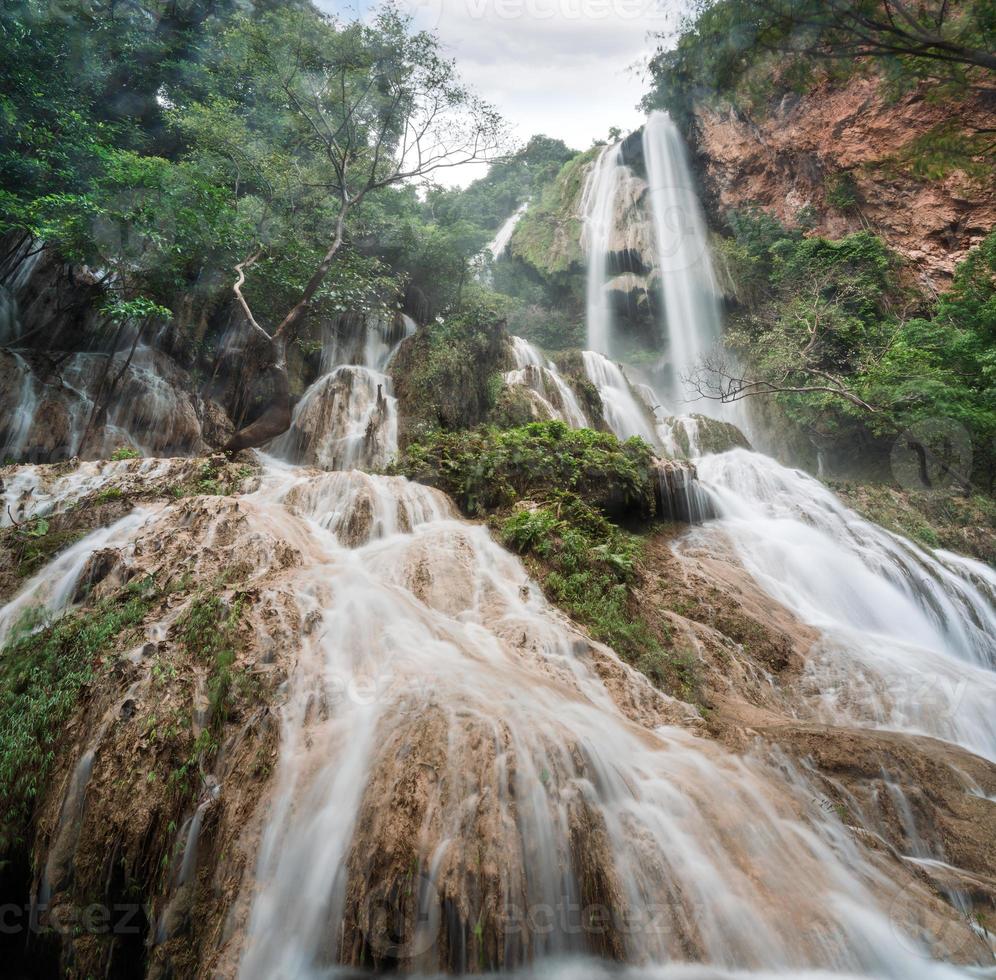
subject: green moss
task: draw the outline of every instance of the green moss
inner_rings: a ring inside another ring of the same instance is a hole
[[[856,208],[858,203],[857,186],[853,175],[847,171],[842,171],[827,178],[824,185],[826,203],[831,207],[843,212],[847,212]]]
[[[220,594],[215,593],[196,597],[178,626],[181,640],[196,662],[208,668],[208,691],[211,725],[217,731],[229,715],[233,685],[237,685],[244,693],[250,682],[244,671],[234,669],[238,632],[244,606],[244,598],[237,594],[231,604],[226,603]]]
[[[50,624],[38,624],[36,612],[20,622],[0,655],[0,800],[4,806],[0,824],[0,851],[5,851],[23,834],[35,800],[44,790],[63,725],[75,709],[85,689],[105,667],[105,656],[120,643],[120,638],[142,622],[155,599],[156,591],[151,582],[142,580],[86,612],[64,616]]]
[[[508,505],[519,499],[556,491],[574,492],[604,513],[636,517],[654,514],[653,451],[638,438],[620,442],[614,435],[586,429],[575,430],[558,421],[532,423],[507,430],[485,427],[464,433],[427,433],[420,442],[409,446],[399,460],[398,469],[410,478],[436,486],[450,493],[467,513],[477,514]]]
[[[542,562],[540,580],[546,595],[579,622],[584,624],[595,638],[610,645],[628,661],[635,663],[649,650],[660,651],[657,642],[647,623],[630,615],[628,608],[628,585],[633,579],[635,563],[641,551],[640,538],[622,530],[573,493],[554,492],[545,505],[517,510],[501,523],[499,533],[504,544],[524,555],[533,555]]]
[[[252,466],[242,465],[234,468],[223,457],[211,457],[204,462],[197,471],[196,477],[183,483],[170,486],[164,492],[177,498],[188,496],[203,495],[229,496],[238,492],[239,485],[257,472]]]
[[[990,564],[996,564],[996,501],[980,493],[967,497],[943,491],[907,491],[885,485],[838,483],[832,487],[844,501],[869,519],[893,532],[907,537],[928,548],[943,548],[972,556]]]
[[[634,602],[632,590],[638,579],[638,564],[643,554],[643,539],[616,526],[575,494],[554,492],[543,504],[520,508],[499,522],[499,535],[504,545],[524,555],[547,598],[577,622],[584,625],[592,637],[612,647],[622,659],[645,674],[655,685],[692,704],[701,702],[702,692],[699,658],[692,650],[667,646],[669,630],[662,621],[654,628]]]
[[[94,498],[94,503],[99,504],[120,499],[125,495],[121,487],[111,486],[97,493]]]
[[[564,164],[555,180],[543,190],[539,200],[526,211],[516,228],[510,243],[510,253],[547,277],[563,276],[583,264],[580,242],[581,232],[580,203],[585,177],[591,164],[603,148],[596,146],[578,155]]]
[[[84,531],[71,528],[52,528],[48,519],[42,518],[35,518],[21,525],[17,525],[4,529],[0,534],[0,543],[10,556],[16,577],[22,579],[31,576],[59,553],[74,544],[84,536]]]
[[[875,167],[886,177],[911,176],[919,180],[932,181],[945,180],[955,174],[961,174],[971,183],[981,188],[989,186],[996,175],[991,148],[991,139],[988,131],[973,132],[957,119],[950,119],[936,125],[907,144],[897,154],[876,163]]]
[[[115,461],[122,461],[141,457],[140,451],[130,446],[121,446],[113,451],[110,458]]]
[[[510,344],[501,311],[485,305],[474,307],[422,328],[399,351],[392,364],[391,370],[401,414],[417,430],[436,427],[456,429],[478,425],[494,407],[501,390],[500,372],[511,367]]]

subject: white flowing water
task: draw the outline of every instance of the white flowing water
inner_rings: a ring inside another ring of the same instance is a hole
[[[491,242],[485,247],[494,261],[503,255],[507,249],[515,229],[528,207],[529,202],[525,201],[502,223]]]
[[[132,352],[123,349],[113,354],[101,352],[79,352],[69,355],[60,366],[40,375],[22,354],[12,352],[14,376],[20,384],[17,394],[5,393],[2,400],[12,408],[0,429],[0,459],[19,461],[29,458],[56,460],[77,456],[89,458],[110,456],[118,447],[134,448],[145,455],[174,455],[195,453],[203,448],[198,398],[188,392],[189,381],[163,354],[141,344]]]
[[[554,363],[543,356],[538,349],[521,337],[513,336],[512,341],[516,368],[504,374],[506,385],[519,386],[525,389],[542,417],[550,419],[558,419],[575,428],[587,427],[589,423],[578,401],[576,393],[562,376]]]
[[[96,530],[62,553],[27,582],[14,599],[0,609],[0,644],[6,642],[12,631],[25,625],[34,626],[40,621],[46,621],[62,613],[72,601],[81,576],[91,556],[101,548],[128,548],[135,536],[135,532],[145,523],[153,511],[145,508],[137,508],[113,524]]]
[[[638,435],[652,445],[658,444],[657,435],[647,408],[637,396],[620,366],[595,350],[585,350],[582,355],[587,377],[597,389],[602,399],[605,420],[612,432],[622,440]]]
[[[588,260],[586,303],[587,343],[590,349],[603,354],[608,353],[612,330],[612,317],[607,288],[609,266],[608,262],[615,222],[615,205],[618,187],[621,153],[621,143],[604,148],[598,157],[587,181],[581,207],[583,218],[583,247]]]
[[[943,935],[922,934],[891,914],[897,896],[936,913],[939,903],[914,872],[863,844],[835,815],[815,806],[805,774],[699,737],[696,711],[661,694],[606,648],[592,642],[548,604],[520,561],[497,545],[485,526],[461,521],[444,495],[401,479],[350,472],[318,473],[270,460],[258,491],[238,499],[240,521],[224,533],[245,535],[244,543],[276,539],[300,553],[278,570],[301,619],[282,700],[279,763],[267,799],[261,802],[262,833],[254,869],[243,882],[248,913],[224,934],[234,973],[247,980],[327,980],[342,964],[467,973],[500,968],[547,980],[620,976],[641,980],[949,980],[992,974],[992,957],[972,930],[955,919],[940,919]],[[817,482],[758,455],[739,450],[698,460],[700,476],[722,519],[693,533],[731,539],[744,565],[769,593],[824,634],[806,677],[814,713],[830,720],[929,732],[996,758],[992,717],[996,575],[976,562],[925,552],[859,519]],[[34,605],[55,616],[71,602],[90,554],[104,546],[119,549],[125,562],[147,551],[143,538],[173,548],[179,503],[141,510],[69,548],[0,611],[0,635]],[[613,431],[655,439],[655,423],[616,363],[587,350],[585,369],[599,387]],[[21,510],[34,513],[32,479],[50,511],[118,471],[101,463],[61,478],[11,473],[4,491]],[[367,334],[361,355],[330,353],[324,383],[344,370],[383,373],[392,338]],[[345,404],[315,436],[322,447],[353,436],[372,395],[352,382]],[[183,831],[177,889],[193,882],[198,833],[210,802],[204,799]],[[963,685],[938,708],[902,683],[913,673]],[[62,813],[76,812],[92,762],[83,754]],[[547,370],[540,353],[519,343],[520,370]],[[385,430],[384,417],[367,416],[362,463],[370,465],[371,428]],[[587,951],[641,965],[616,970],[580,956]],[[955,954],[977,969],[938,962]]]
[[[812,477],[745,449],[701,458],[697,463],[699,482],[723,519],[696,534],[725,534],[733,541],[743,565],[769,594],[824,634],[820,652],[809,661],[805,680],[819,716],[834,723],[866,725],[929,734],[958,744],[996,761],[996,572],[981,563],[940,552],[932,553],[861,518]]]
[[[460,520],[443,494],[398,478],[351,472],[320,473],[269,461],[259,490],[238,500],[245,542],[274,537],[302,553],[284,572],[302,623],[281,709],[280,753],[254,870],[245,881],[248,916],[226,940],[242,978],[326,978],[337,975],[336,963],[402,965],[426,973],[503,967],[530,976],[600,977],[604,968],[592,960],[559,961],[593,951],[654,966],[647,977],[876,977],[894,980],[952,980],[968,973],[932,960],[949,950],[939,939],[907,933],[890,920],[890,896],[899,891],[926,907],[934,901],[913,875],[868,855],[836,817],[815,806],[801,774],[790,781],[761,758],[736,755],[678,725],[695,724],[692,710],[662,695],[608,650],[588,640],[548,605],[519,560],[498,546],[485,527]],[[51,616],[66,607],[89,553],[107,545],[121,550],[124,562],[149,551],[143,540],[169,540],[180,506],[215,509],[210,497],[139,512],[67,552],[0,613],[7,624],[28,604],[45,603]],[[206,798],[178,834],[180,866],[157,933],[164,939],[186,912]],[[61,812],[78,807],[92,761],[84,754]],[[968,930],[957,938],[977,962],[985,957]],[[74,836],[66,830],[58,867],[69,867]],[[377,918],[382,908],[399,909],[400,923]],[[96,482],[89,469],[78,476],[81,489]]]
[[[322,359],[322,374],[305,392],[294,408],[290,429],[269,444],[268,452],[292,462],[312,464],[328,469],[345,469],[356,467],[379,469],[387,465],[397,452],[398,432],[397,404],[386,370],[399,344],[416,330],[416,323],[404,314],[400,333],[394,324],[370,320],[360,325],[361,335],[342,338],[337,331],[325,344]]]
[[[675,405],[687,399],[683,383],[701,363],[704,356],[718,345],[721,337],[721,307],[704,218],[697,196],[683,141],[670,116],[660,111],[651,113],[643,129],[643,147],[656,240],[655,262],[661,285],[667,345],[667,358],[671,375],[666,393]]]
[[[647,434],[628,409],[634,389],[654,418],[654,441],[671,455],[696,458],[699,481],[717,519],[677,542],[676,550],[732,544],[741,563],[767,593],[821,633],[809,653],[799,683],[798,711],[802,716],[836,725],[878,728],[939,737],[996,762],[996,572],[981,563],[940,551],[931,553],[879,528],[847,509],[818,481],[746,449],[702,457],[699,421],[689,417],[671,418],[654,388],[628,385],[620,367],[611,386],[604,366],[585,355],[590,377],[602,392],[611,426],[618,435]],[[661,278],[671,376],[665,387],[673,408],[681,397],[680,382],[694,373],[721,337],[720,307],[701,210],[693,191],[684,148],[670,118],[655,113],[645,127],[643,141],[656,234],[656,267]],[[913,846],[910,862],[943,862],[943,845],[922,839],[900,789],[883,774],[884,785],[893,787],[896,812],[908,814],[906,831]],[[603,350],[611,347],[612,318],[589,301],[589,333],[600,337]],[[589,298],[604,280],[606,258],[589,251]],[[942,888],[953,908],[968,919],[972,904],[965,892]],[[887,975],[901,976],[905,968],[884,951],[878,966]],[[589,207],[597,187],[608,197],[606,174],[595,171],[589,184]],[[738,423],[740,412],[714,410],[707,413]],[[601,228],[601,241],[610,241],[614,230]]]
[[[74,465],[47,466],[27,465],[0,469],[0,527],[34,518],[47,517],[62,510],[82,498],[123,481],[140,482],[148,486],[165,477],[175,463],[168,459],[150,457],[141,459],[87,461]]]
[[[399,479],[340,473],[321,478],[273,468],[251,506],[288,540],[308,540],[311,548],[295,586],[303,620],[310,622],[288,690],[278,773],[259,855],[239,973],[242,978],[327,978],[337,961],[393,963],[426,971],[517,966],[615,941],[619,955],[634,961],[700,960],[712,966],[688,976],[718,976],[741,969],[749,976],[868,976],[907,980],[962,976],[961,971],[933,963],[916,939],[899,935],[874,896],[896,887],[860,853],[841,823],[780,784],[761,761],[734,756],[668,723],[678,709],[604,649],[592,646],[550,609],[517,560],[497,546],[484,528],[459,521],[442,495]],[[395,873],[404,873],[414,919],[388,929],[367,915],[388,901]],[[595,880],[608,902],[596,931],[588,916]],[[599,662],[623,672],[615,687],[606,687]],[[600,966],[573,963],[570,976],[600,975]],[[485,949],[482,937],[496,930],[499,945]],[[635,702],[643,705],[638,719],[626,712]],[[356,507],[365,515],[357,534]]]

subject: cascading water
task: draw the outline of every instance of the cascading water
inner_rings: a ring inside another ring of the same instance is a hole
[[[587,350],[582,354],[587,376],[598,390],[602,400],[606,423],[614,434],[621,439],[639,436],[651,444],[656,444],[657,438],[646,409],[638,399],[620,366],[594,350]]]
[[[588,345],[590,349],[603,354],[608,352],[612,328],[612,314],[606,287],[609,269],[608,261],[615,222],[615,204],[617,196],[622,145],[616,144],[605,148],[600,154],[587,181],[581,207],[583,217],[583,246],[588,259],[586,314]]]
[[[521,337],[513,336],[512,340],[515,369],[504,374],[505,384],[526,390],[540,418],[560,420],[575,428],[588,427],[588,421],[571,386],[562,377],[555,364],[544,357],[536,348]]]
[[[497,545],[485,526],[460,520],[443,494],[396,477],[311,470],[264,458],[259,488],[230,502],[207,496],[152,504],[77,542],[0,609],[0,631],[9,630],[31,606],[56,616],[79,599],[79,581],[93,553],[112,545],[125,565],[187,557],[170,551],[182,528],[194,527],[196,555],[224,546],[261,562],[249,594],[282,593],[297,614],[278,713],[282,736],[273,783],[237,844],[249,856],[238,903],[209,943],[210,972],[249,979],[325,980],[356,967],[473,974],[499,969],[548,980],[620,976],[641,980],[945,980],[992,975],[992,955],[979,932],[948,911],[916,871],[813,803],[806,769],[702,737],[703,719],[579,631],[548,604],[520,561]],[[760,586],[823,634],[800,685],[815,718],[839,724],[928,732],[994,759],[993,698],[996,575],[976,562],[923,551],[858,519],[817,482],[753,453],[739,450],[698,459],[699,474],[721,518],[676,544],[727,538]],[[168,466],[162,461],[88,464],[52,475],[27,466],[4,482],[12,519],[52,512],[140,467]],[[391,438],[387,410],[379,417],[353,385],[344,395],[346,408],[315,429],[307,451],[348,466],[343,440],[362,439],[356,461],[371,467]],[[218,787],[213,783],[175,833],[176,864],[151,942],[166,942],[193,905],[199,844]],[[68,880],[88,781],[102,764],[99,727],[74,765],[55,829],[56,851],[45,863],[47,882]],[[596,350],[583,355],[616,432],[655,440],[654,419],[615,363]],[[334,385],[347,372],[383,377],[396,336],[367,331],[358,351],[330,346],[318,385]],[[918,939],[889,918],[896,895],[935,915],[950,932]],[[926,702],[900,680],[913,672],[963,683],[957,704]],[[535,372],[546,386],[556,375],[538,352],[516,341],[517,370]],[[318,390],[295,411],[295,432],[310,432],[305,421],[327,390]],[[916,861],[941,860],[909,819]],[[183,600],[171,595],[169,619],[152,627],[162,641]],[[587,956],[638,965],[615,969]]]
[[[704,356],[719,344],[721,333],[720,301],[704,219],[696,193],[683,141],[670,116],[660,111],[651,114],[644,127],[642,140],[656,240],[656,271],[661,285],[670,374],[666,393],[674,406],[686,400],[683,383],[701,363]]]
[[[698,479],[716,520],[689,533],[674,546],[678,554],[713,553],[730,541],[742,565],[768,594],[820,632],[820,640],[810,652],[799,683],[804,715],[825,723],[935,736],[996,762],[996,574],[986,565],[940,551],[932,554],[865,521],[843,505],[818,481],[744,449],[703,456],[699,421],[693,417],[669,418],[655,390],[637,385],[635,390],[655,418],[655,442],[671,455],[696,458]],[[643,142],[658,251],[656,262],[663,295],[671,376],[666,388],[673,407],[680,393],[679,382],[692,374],[720,338],[720,309],[701,210],[694,195],[686,155],[675,127],[667,116],[655,112],[644,129]],[[945,867],[943,846],[923,843],[900,790],[883,774],[912,844],[909,862]],[[598,384],[607,408],[626,399],[595,379],[602,368],[585,354],[590,378]],[[972,900],[963,889],[941,887],[952,906],[971,919]],[[589,297],[605,279],[604,258],[589,252]],[[589,328],[608,346],[605,311],[589,303]],[[609,422],[618,435],[634,434],[640,426],[621,423],[617,411]],[[708,414],[738,422],[743,416],[728,408]],[[606,185],[605,174],[594,172],[589,191]],[[620,369],[615,389],[634,393]],[[882,967],[898,976],[898,967],[883,956]]]
[[[805,681],[816,716],[833,723],[864,725],[934,735],[996,761],[996,572],[983,564],[941,552],[931,555],[912,543],[880,529],[846,508],[820,482],[757,453],[738,450],[698,460],[699,481],[722,519],[696,533],[699,538],[721,534],[731,539],[744,566],[770,595],[823,632],[821,655],[808,665]]]
[[[802,775],[797,787],[760,757],[737,756],[677,725],[695,723],[695,712],[657,692],[646,679],[576,631],[548,605],[517,559],[499,547],[484,527],[459,520],[444,495],[401,479],[350,472],[319,473],[268,461],[259,490],[239,499],[240,532],[247,542],[268,534],[301,552],[283,573],[303,624],[281,714],[281,750],[253,873],[244,882],[247,912],[224,935],[221,974],[247,978],[329,978],[338,963],[460,973],[500,968],[539,977],[603,977],[594,960],[558,960],[590,954],[657,966],[630,970],[632,977],[869,977],[896,980],[953,980],[968,973],[933,962],[917,939],[900,934],[881,904],[896,889],[927,906],[933,900],[914,875],[868,856],[834,815],[811,806]],[[178,831],[171,898],[156,926],[157,941],[164,941],[187,912],[200,827],[214,796],[208,794]],[[172,503],[113,531],[126,555],[177,525]],[[87,747],[61,811],[72,814],[100,757],[99,735]],[[60,832],[59,868],[71,867],[75,835]],[[9,621],[20,600],[0,612]],[[967,927],[959,942],[975,942]]]
[[[713,269],[706,227],[679,132],[666,113],[654,112],[643,129],[642,145],[647,177],[645,197],[652,217],[653,237],[652,252],[653,280],[661,294],[663,335],[666,339],[665,375],[658,391],[645,383],[632,385],[616,364],[585,354],[589,379],[598,388],[606,406],[609,425],[618,436],[639,435],[673,455],[692,456],[699,422],[680,413],[693,397],[685,383],[701,366],[702,359],[718,345],[721,334],[720,297]],[[629,185],[639,181],[622,161],[622,143],[604,149],[591,170],[582,199],[584,242],[588,262],[586,296],[588,346],[595,355],[608,355],[620,347],[610,300],[610,263],[614,247],[630,249],[637,240],[646,246],[645,235],[631,235],[617,226],[621,219],[620,198],[641,200]],[[698,400],[697,407],[707,415],[745,426],[740,407]]]
[[[322,374],[305,392],[293,410],[291,425],[288,431],[269,444],[268,452],[294,462],[308,463],[330,469],[358,467],[381,468],[393,458],[397,449],[397,404],[386,369],[399,344],[416,330],[416,325],[410,317],[402,315],[400,333],[395,325],[373,321],[362,324],[362,343],[358,345],[356,336],[342,339],[335,332],[325,345],[322,361]]]
[[[494,261],[502,256],[508,247],[515,229],[528,207],[529,202],[525,201],[503,222],[492,240],[484,248],[491,256]]]

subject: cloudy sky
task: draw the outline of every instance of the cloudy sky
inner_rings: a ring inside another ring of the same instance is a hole
[[[571,147],[584,150],[597,138],[605,138],[610,127],[617,126],[625,132],[640,125],[641,115],[635,106],[647,88],[638,71],[656,44],[650,35],[674,28],[677,0],[400,0],[401,6],[411,10],[419,27],[434,29],[464,77],[484,98],[496,105],[510,123],[517,140],[524,142],[533,134],[541,133],[564,140]],[[346,16],[369,13],[371,0],[316,0],[322,8]],[[483,173],[479,166],[446,172],[445,182],[465,183]]]

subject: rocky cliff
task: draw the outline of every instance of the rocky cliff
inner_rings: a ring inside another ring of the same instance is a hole
[[[762,120],[750,119],[735,110],[698,106],[694,137],[708,209],[716,219],[729,209],[758,204],[788,226],[807,224],[816,233],[833,239],[863,228],[872,230],[909,261],[920,282],[938,290],[948,282],[955,267],[996,223],[996,184],[992,179],[992,133],[996,126],[996,100],[982,91],[958,101],[932,99],[925,85],[900,96],[891,95],[881,78],[855,75],[844,86],[825,82],[803,95],[786,94]]]

